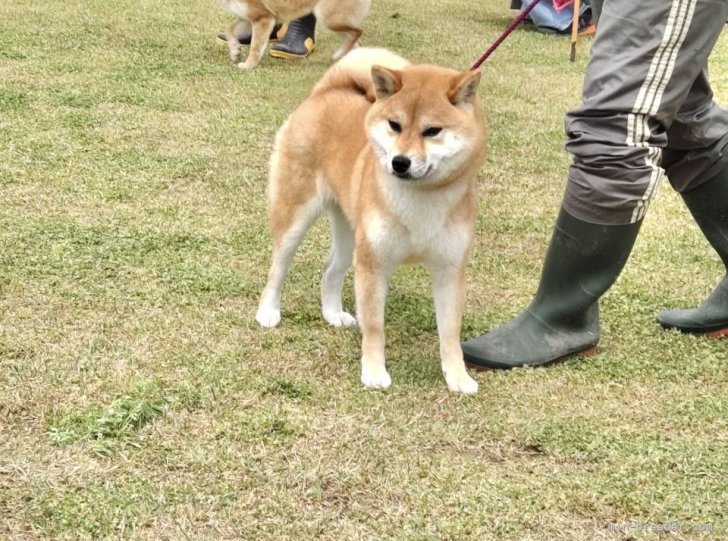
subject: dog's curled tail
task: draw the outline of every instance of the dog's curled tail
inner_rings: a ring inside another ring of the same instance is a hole
[[[389,50],[382,48],[359,47],[352,50],[330,67],[319,82],[314,86],[311,95],[334,90],[349,90],[365,96],[367,100],[373,103],[377,99],[371,73],[372,66],[377,65],[396,70],[402,69],[410,64],[410,62]]]

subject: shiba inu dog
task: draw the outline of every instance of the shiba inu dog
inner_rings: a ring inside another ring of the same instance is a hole
[[[476,206],[476,176],[485,156],[485,124],[477,92],[480,78],[479,72],[462,72],[429,65],[414,65],[384,49],[358,48],[331,67],[277,133],[269,174],[270,223],[273,237],[272,263],[255,318],[262,327],[275,327],[280,321],[281,286],[294,254],[308,228],[324,212],[329,215],[333,247],[323,272],[321,295],[323,318],[333,326],[354,326],[358,321],[343,309],[341,294],[346,272],[354,260],[357,315],[362,334],[361,382],[367,387],[386,388],[392,383],[385,366],[384,311],[388,280],[399,264],[421,262],[431,271],[443,373],[450,390],[475,394],[478,386],[465,369],[460,342],[461,319],[465,300],[465,271],[474,234]]]
[[[362,23],[371,6],[371,0],[218,0],[219,4],[236,18],[227,31],[228,36],[242,35],[250,27],[252,35],[249,53],[246,60],[238,64],[240,68],[251,69],[257,66],[268,44],[270,35],[277,21],[286,23],[313,12],[318,20],[324,23],[329,29],[344,35],[344,40],[339,48],[334,54],[334,59],[339,59],[356,45],[362,33]],[[238,61],[240,54],[240,43],[234,39],[227,40],[231,60]]]

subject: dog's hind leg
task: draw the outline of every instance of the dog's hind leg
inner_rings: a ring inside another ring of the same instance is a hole
[[[331,30],[343,35],[344,39],[342,43],[332,56],[333,60],[338,60],[358,45],[358,40],[362,34],[362,30],[358,28],[348,27],[330,27]]]
[[[250,23],[243,19],[238,18],[234,22],[230,24],[226,33],[226,40],[228,47],[231,60],[235,62],[239,59],[240,53],[240,43],[238,38],[246,33],[250,28]]]
[[[262,293],[256,316],[257,322],[264,327],[276,327],[281,320],[280,309],[282,286],[288,271],[294,255],[306,232],[321,213],[321,203],[315,199],[311,199],[306,203],[296,207],[272,204],[272,208],[275,214],[272,220],[273,240],[272,258],[267,283]]]
[[[362,25],[371,5],[371,0],[321,0],[317,6],[314,13],[329,29],[344,36],[342,43],[333,55],[333,59],[337,60],[342,57],[357,45],[362,33]]]
[[[338,327],[342,326],[348,327],[356,324],[356,319],[350,314],[344,311],[342,307],[342,292],[345,276],[352,263],[354,244],[354,233],[346,218],[338,206],[333,206],[329,212],[329,216],[331,227],[332,249],[324,270],[321,287],[321,296],[323,317],[330,325]]]

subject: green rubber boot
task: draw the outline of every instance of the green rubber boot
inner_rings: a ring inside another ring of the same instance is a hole
[[[705,236],[718,254],[728,270],[728,167],[711,180],[688,192],[681,194],[690,211]],[[677,329],[685,333],[704,334],[716,337],[728,336],[728,272],[713,292],[697,308],[662,311],[657,317],[658,322],[664,329]]]
[[[314,14],[310,14],[293,21],[289,23],[288,28],[283,38],[276,43],[271,45],[269,53],[271,57],[286,59],[300,59],[305,58],[313,51],[315,43],[314,41],[315,35],[316,18]]]
[[[538,290],[531,304],[518,316],[501,328],[462,343],[465,362],[477,369],[508,369],[525,366],[541,366],[556,362],[576,353],[588,354],[594,349],[600,337],[598,300],[615,281],[627,261],[642,222],[625,225],[601,225],[585,222],[570,215],[562,209],[557,219],[553,235],[546,256]]]

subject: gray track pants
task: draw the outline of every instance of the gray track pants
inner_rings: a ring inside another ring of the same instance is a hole
[[[673,187],[680,192],[686,191],[710,179],[728,165],[728,112],[714,102],[707,75],[707,59],[728,19],[728,0],[604,0],[585,78],[582,105],[566,115],[567,150],[574,156],[562,205],[569,214],[588,222],[608,225],[633,223],[642,219],[665,173]]]

